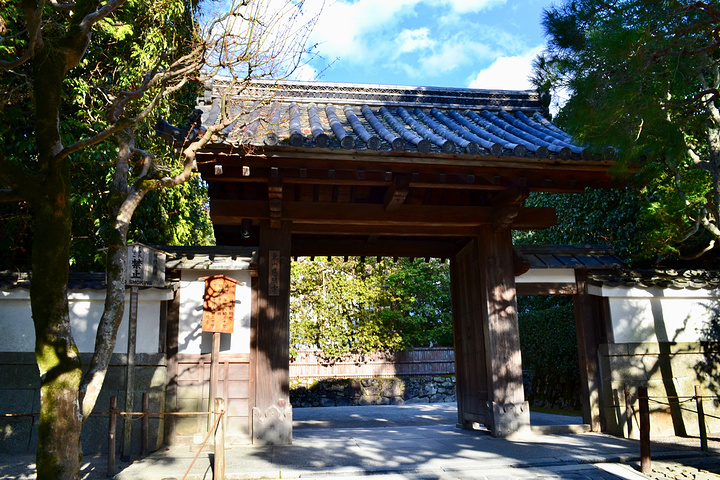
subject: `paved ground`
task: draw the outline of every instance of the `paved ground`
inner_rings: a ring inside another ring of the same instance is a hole
[[[528,435],[508,440],[493,438],[485,431],[463,431],[455,428],[456,412],[454,403],[410,406],[338,407],[294,410],[295,428],[293,446],[232,446],[227,452],[226,479],[300,479],[429,480],[590,479],[611,480],[624,479],[637,480],[649,478],[638,473],[639,447],[636,441],[593,433]],[[652,442],[654,478],[720,479],[710,472],[720,473],[720,443],[712,443],[712,454],[699,452],[697,439],[672,439]],[[187,479],[212,479],[212,454],[201,451],[196,462],[190,466],[197,451],[177,446],[157,452],[130,465],[122,464],[116,480],[181,480],[187,471]],[[31,456],[0,456],[0,478],[34,479]],[[87,480],[105,478],[106,457],[86,458],[83,476]],[[578,418],[532,415],[532,425],[579,422]]]

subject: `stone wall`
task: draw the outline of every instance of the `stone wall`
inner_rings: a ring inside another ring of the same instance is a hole
[[[720,432],[720,409],[712,393],[714,386],[698,378],[698,368],[708,361],[717,362],[710,356],[706,356],[706,351],[700,343],[664,343],[638,343],[606,344],[600,346],[600,364],[603,396],[602,400],[605,428],[608,433],[620,436],[628,436],[626,416],[627,407],[624,392],[625,384],[629,387],[632,398],[633,423],[631,437],[637,437],[639,433],[639,409],[637,399],[637,387],[646,386],[648,390],[651,430],[651,436],[680,435],[699,436],[699,429],[694,390],[696,385],[702,387],[702,396],[709,396],[702,402],[706,417],[707,432]]]
[[[0,414],[21,414],[22,416],[0,417],[0,453],[34,453],[38,438],[37,427],[40,397],[39,388],[39,374],[33,353],[0,353],[0,386]],[[118,408],[123,411],[125,403],[125,354],[114,354],[100,395],[94,410],[101,413],[91,415],[84,425],[82,435],[82,447],[85,454],[107,452],[109,398],[115,395],[118,399]],[[141,400],[143,391],[149,393],[149,412],[158,412],[163,411],[166,376],[165,358],[163,354],[138,354],[136,358],[134,411],[142,410]],[[151,416],[149,422],[150,450],[156,450],[162,443],[163,423],[157,416]],[[133,427],[133,451],[136,455],[140,450],[140,421],[135,421]],[[118,419],[116,436],[118,452],[121,447],[123,435],[123,419]],[[89,364],[90,354],[80,354],[84,365]]]
[[[293,407],[315,407],[363,405],[398,405],[418,403],[435,403],[456,401],[455,380],[455,375],[436,376],[373,378],[341,379],[290,379],[290,399]]]

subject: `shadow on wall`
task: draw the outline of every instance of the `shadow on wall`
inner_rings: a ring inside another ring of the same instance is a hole
[[[694,367],[698,380],[707,386],[716,398],[715,401],[715,406],[720,406],[720,303],[716,302],[706,306],[709,313],[709,321],[700,332],[701,344],[703,355],[703,360],[696,364]]]

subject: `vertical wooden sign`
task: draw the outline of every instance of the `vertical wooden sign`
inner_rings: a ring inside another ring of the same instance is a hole
[[[205,282],[205,290],[203,308],[202,331],[208,332],[229,333],[233,333],[234,323],[235,289],[237,284],[243,285],[245,284],[223,275],[218,275],[204,278]]]
[[[268,282],[269,280],[268,291],[268,296],[280,296],[280,250],[269,250],[269,264],[268,262],[269,271]]]

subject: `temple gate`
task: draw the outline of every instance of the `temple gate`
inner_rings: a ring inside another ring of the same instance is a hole
[[[434,257],[450,259],[458,394],[458,422],[468,429],[481,422],[496,436],[506,436],[529,427],[529,409],[524,397],[517,317],[515,275],[527,268],[512,248],[512,230],[545,228],[556,224],[555,209],[524,207],[529,192],[580,192],[586,187],[611,188],[623,185],[608,173],[613,162],[579,146],[545,118],[537,93],[527,92],[318,83],[252,83],[234,97],[238,103],[225,113],[238,113],[243,105],[251,108],[198,156],[198,168],[209,186],[210,210],[219,246],[259,246],[258,275],[253,284],[253,318],[255,335],[251,340],[250,400],[252,408],[252,439],[259,443],[291,443],[292,415],[288,391],[290,262],[292,256],[347,256]],[[222,112],[220,98],[234,85],[219,78],[208,86],[201,105],[204,125],[215,123]],[[590,395],[597,395],[596,379],[588,377],[587,368],[582,374]],[[590,349],[580,351],[592,362]],[[597,418],[597,412],[588,411],[586,417]]]

